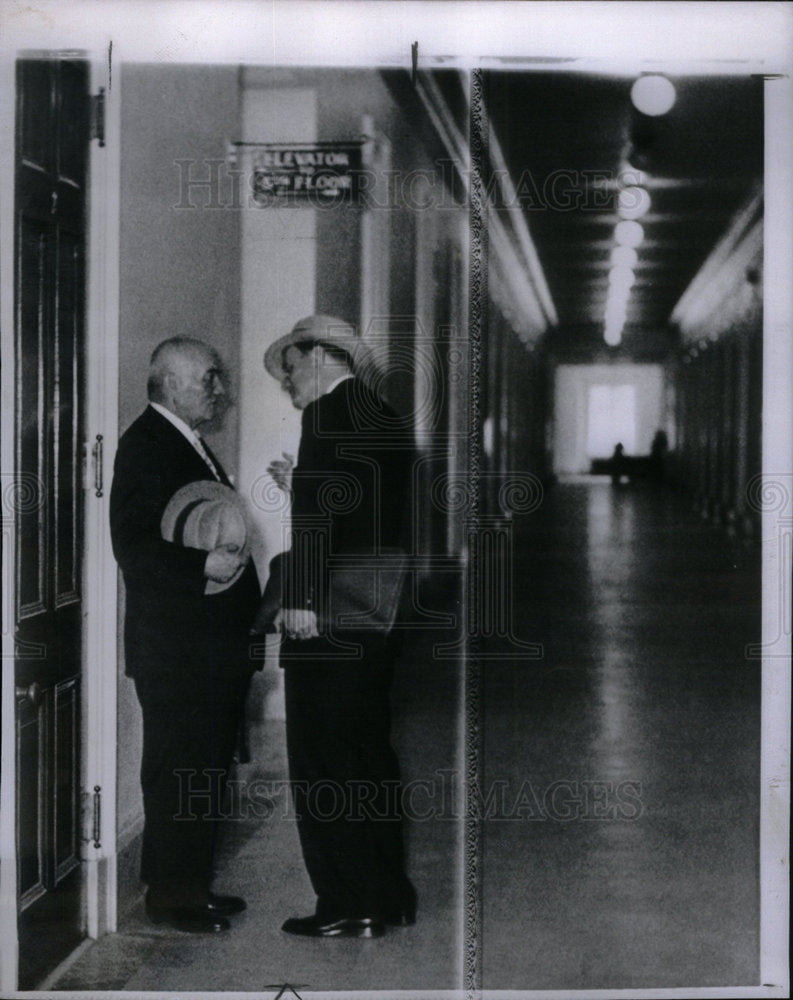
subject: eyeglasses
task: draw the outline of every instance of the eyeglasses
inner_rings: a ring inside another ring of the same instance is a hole
[[[202,380],[203,387],[207,390],[213,390],[216,380],[222,387],[224,380],[224,374],[222,370],[217,368],[211,368],[203,375]]]

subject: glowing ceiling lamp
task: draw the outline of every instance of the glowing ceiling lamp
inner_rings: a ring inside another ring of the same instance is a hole
[[[634,83],[631,90],[631,99],[635,107],[642,113],[649,116],[659,116],[667,113],[675,103],[676,93],[674,86],[665,76],[652,74],[639,77]]]
[[[645,215],[650,208],[651,202],[649,194],[644,188],[637,186],[627,186],[620,191],[618,197],[618,213],[621,218],[631,220],[637,219]]]
[[[631,289],[635,281],[635,275],[632,269],[619,264],[609,271],[609,282],[610,288],[625,294]]]
[[[636,250],[631,247],[618,245],[612,249],[610,258],[612,265],[619,266],[623,266],[632,269],[637,265],[638,257]]]
[[[647,173],[631,164],[627,156],[622,160],[617,177],[617,183],[620,188],[634,186],[645,186],[647,183]]]
[[[644,231],[641,225],[634,220],[622,220],[615,226],[615,238],[617,243],[622,246],[626,246],[630,248],[635,248],[639,246],[643,240],[644,236]]]
[[[615,346],[621,341],[622,333],[627,317],[627,293],[615,293],[612,288],[606,305],[604,319],[604,341],[611,346]]]

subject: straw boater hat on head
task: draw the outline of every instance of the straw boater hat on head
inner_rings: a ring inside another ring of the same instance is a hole
[[[344,320],[336,317],[323,315],[313,315],[300,320],[289,333],[276,340],[267,348],[264,358],[264,365],[269,374],[278,380],[283,381],[285,374],[283,367],[283,351],[291,345],[306,342],[311,342],[331,345],[344,351],[349,355],[354,374],[372,380],[376,375],[376,365],[373,353],[369,347],[356,333],[354,328]]]
[[[232,586],[243,572],[249,549],[249,534],[247,513],[241,497],[231,488],[214,480],[202,480],[187,484],[176,492],[168,503],[161,520],[161,531],[163,539],[188,547],[209,551],[221,546],[235,546],[242,556],[243,564],[234,576],[225,583],[208,580],[205,587],[205,594],[209,595],[221,592]]]

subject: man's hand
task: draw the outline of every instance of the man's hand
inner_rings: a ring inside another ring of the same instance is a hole
[[[279,611],[274,620],[274,626],[281,629],[289,638],[306,639],[319,636],[315,611],[307,609],[296,609],[284,608]]]
[[[204,576],[217,583],[226,583],[233,577],[244,564],[245,560],[240,555],[239,548],[234,545],[223,545],[211,550],[207,556],[204,568]]]
[[[286,452],[282,452],[283,460],[273,460],[266,470],[283,492],[289,492],[291,488],[291,474],[295,461],[294,456]]]

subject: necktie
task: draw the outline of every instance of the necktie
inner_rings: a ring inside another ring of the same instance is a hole
[[[206,446],[202,438],[196,433],[194,433],[196,448],[217,481],[223,482],[223,478],[220,473],[213,459],[210,455]]]

